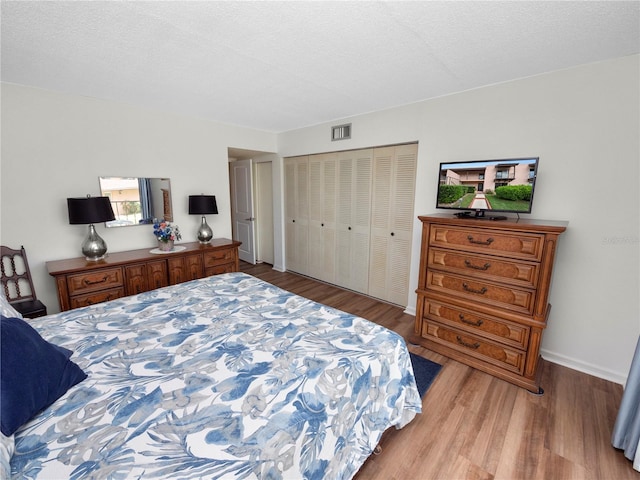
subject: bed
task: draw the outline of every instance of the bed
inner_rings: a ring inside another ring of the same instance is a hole
[[[11,475],[15,478],[168,478],[351,479],[374,450],[383,432],[390,427],[403,428],[422,408],[405,342],[399,335],[369,321],[305,299],[241,272],[214,276],[28,321],[50,343],[74,352],[69,360],[88,376],[2,442],[11,455]]]

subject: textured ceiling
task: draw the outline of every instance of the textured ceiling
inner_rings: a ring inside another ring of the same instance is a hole
[[[592,62],[634,54],[640,51],[640,2],[607,1],[551,2],[545,1],[437,2],[303,1],[221,2],[1,1],[1,80],[7,82],[120,102],[274,132],[286,131],[492,84]]]

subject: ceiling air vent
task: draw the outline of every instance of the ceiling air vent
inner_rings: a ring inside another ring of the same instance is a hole
[[[340,125],[331,127],[331,137],[332,141],[343,140],[351,138],[351,124]]]

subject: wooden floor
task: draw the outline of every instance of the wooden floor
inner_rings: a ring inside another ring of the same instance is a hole
[[[536,396],[520,388],[415,345],[409,345],[410,350],[444,366],[423,399],[423,412],[404,428],[386,432],[381,441],[382,453],[371,456],[356,476],[356,480],[504,479],[513,480],[520,479],[639,480],[640,476],[621,452],[611,446],[610,439],[622,393],[620,385],[594,377],[543,360],[543,396]],[[406,339],[413,330],[413,317],[404,313],[400,307],[394,306],[295,274],[275,271],[269,264],[250,265],[241,261],[241,270],[300,295],[368,319],[395,331]]]

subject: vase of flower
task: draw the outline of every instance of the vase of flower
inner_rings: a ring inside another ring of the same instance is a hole
[[[179,231],[179,227],[176,225],[172,225],[168,222],[154,219],[153,232],[158,241],[158,249],[161,251],[171,252],[174,248],[174,242],[181,239],[181,235]]]
[[[161,251],[166,251],[168,252],[173,250],[174,246],[174,241],[172,240],[168,240],[164,241],[159,239],[158,242],[158,249]]]

